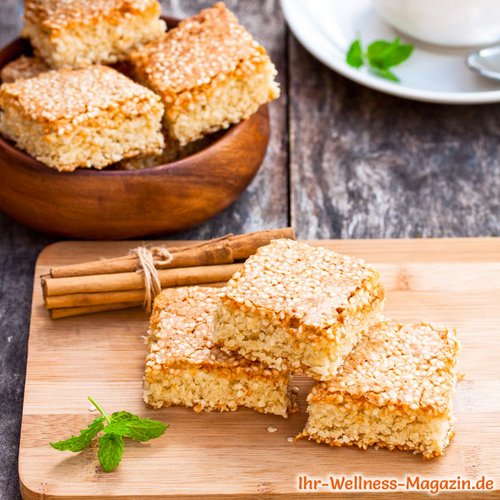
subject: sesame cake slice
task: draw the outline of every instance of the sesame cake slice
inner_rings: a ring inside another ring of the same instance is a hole
[[[154,407],[180,405],[191,407],[196,411],[233,411],[242,406],[254,409],[262,413],[270,413],[286,417],[290,402],[288,391],[289,372],[266,368],[262,363],[249,361],[237,355],[223,352],[214,344],[213,315],[220,289],[205,287],[186,287],[165,290],[156,298],[151,319],[148,341],[150,350],[146,360],[144,397],[145,401]]]
[[[42,57],[52,68],[81,68],[97,63],[108,64],[123,60],[132,48],[161,36],[166,30],[166,23],[160,19],[161,7],[158,0],[25,0],[25,8],[23,36],[28,37],[38,56]]]
[[[1,80],[5,83],[10,83],[20,79],[26,79],[31,78],[49,70],[50,69],[44,61],[37,57],[20,56],[20,57],[10,62],[3,67],[0,73]]]
[[[101,168],[124,159],[140,154],[160,153],[165,143],[161,130],[163,106],[157,95],[109,67],[96,65],[85,69],[50,71],[29,79],[2,84],[0,88],[0,132],[15,142],[17,146],[47,165],[61,171],[71,171],[79,167],[90,167]]]
[[[356,446],[365,449],[371,445],[392,449],[410,450],[427,458],[442,455],[452,436],[452,397],[457,377],[456,361],[458,350],[458,344],[455,331],[445,327],[424,323],[403,325],[393,321],[384,321],[372,327],[352,352],[336,377],[332,381],[316,384],[308,396],[308,409],[309,417],[303,432],[299,437],[304,437],[333,446]]]
[[[318,380],[325,380],[333,377],[352,348],[360,339],[364,331],[378,321],[383,306],[384,290],[379,280],[379,273],[358,258],[341,255],[329,249],[317,248],[291,240],[281,239],[261,248],[245,262],[242,270],[234,275],[221,294],[221,301],[216,316],[216,329],[217,339],[227,352],[234,351],[249,359],[259,360],[278,369],[286,367],[295,372],[302,372]]]
[[[169,135],[183,145],[249,117],[263,104],[278,97],[280,89],[274,80],[276,70],[265,50],[239,23],[235,15],[220,2],[210,8],[203,10],[197,15],[180,23],[176,28],[170,30],[160,38],[132,52],[130,58],[132,69],[136,79],[161,96],[166,109],[164,125]]]

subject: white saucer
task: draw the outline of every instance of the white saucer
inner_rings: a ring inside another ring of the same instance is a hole
[[[471,49],[451,49],[429,46],[399,34],[390,26],[379,18],[373,9],[371,0],[281,0],[281,5],[286,21],[297,38],[314,56],[326,65],[348,78],[374,89],[401,97],[430,102],[462,104],[487,103],[500,101],[500,82],[491,81],[472,72],[465,64],[465,58]],[[396,83],[382,79],[369,73],[366,69],[356,69],[346,64],[345,55],[351,43],[359,34],[364,47],[377,38],[392,39],[396,36],[415,45],[415,49],[411,57],[399,66],[392,68],[402,82]]]

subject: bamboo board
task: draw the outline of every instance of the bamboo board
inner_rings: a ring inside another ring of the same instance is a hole
[[[147,326],[147,316],[140,311],[113,312],[52,321],[43,307],[38,278],[52,265],[78,262],[123,254],[135,244],[130,242],[64,242],[49,246],[41,253],[36,268],[19,461],[21,486],[24,498],[192,498],[208,496],[230,498],[261,496],[289,498],[308,494],[298,491],[298,474],[326,478],[330,475],[355,474],[378,478],[417,475],[427,478],[477,478],[485,474],[500,486],[500,331],[500,239],[321,241],[316,243],[346,253],[363,257],[379,269],[388,292],[386,314],[402,321],[427,320],[445,322],[457,327],[462,345],[460,363],[465,379],[458,384],[456,399],[456,436],[445,456],[430,462],[404,452],[332,448],[305,441],[291,442],[286,440],[302,429],[306,417],[304,398],[310,384],[306,378],[296,377],[300,392],[301,412],[288,418],[261,415],[249,410],[220,414],[196,414],[185,408],[149,409],[142,403],[141,392],[143,365],[146,349],[143,339]],[[164,436],[147,444],[127,442],[122,463],[114,473],[106,474],[99,469],[95,448],[76,454],[56,452],[47,443],[67,436],[88,424],[93,417],[89,410],[87,395],[93,395],[109,412],[123,409],[169,422],[170,428]],[[407,498],[428,497],[424,493],[404,493]],[[330,489],[319,489],[317,495],[331,496]],[[463,498],[475,498],[479,493],[468,492]],[[268,426],[276,427],[278,432],[268,433]]]

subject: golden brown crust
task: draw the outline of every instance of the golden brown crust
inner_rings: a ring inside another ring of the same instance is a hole
[[[310,435],[305,431],[295,437],[294,439],[298,440],[302,438],[306,438],[319,444],[326,444],[332,447],[357,447],[366,450],[370,446],[392,450],[411,451],[416,454],[420,453],[412,446],[404,445],[399,445],[390,444],[384,441],[378,441],[378,440],[368,443],[364,441],[351,441],[347,442],[338,440],[320,437],[314,435]],[[422,453],[422,457],[425,459],[430,459],[444,455],[444,450],[433,449],[435,450],[427,450],[426,453]],[[452,431],[450,434],[450,441],[454,435]]]
[[[308,397],[309,403],[326,403],[337,404],[353,403],[359,406],[389,406],[422,414],[437,416],[449,413],[452,393],[457,379],[456,359],[459,348],[455,330],[429,323],[422,323],[405,325],[392,321],[384,321],[372,327],[353,350],[336,377],[332,380],[315,386]]]

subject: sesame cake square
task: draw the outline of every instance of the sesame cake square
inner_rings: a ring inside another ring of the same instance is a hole
[[[165,106],[164,126],[168,134],[182,146],[207,134],[225,128],[250,116],[263,104],[278,97],[280,89],[274,79],[276,70],[264,48],[256,42],[223,3],[219,2],[211,8],[203,10],[197,15],[180,23],[176,28],[170,30],[160,38],[132,52],[130,58],[132,70],[136,79],[160,95]]]
[[[109,67],[96,65],[85,69],[49,71],[32,78],[0,85],[0,133],[15,142],[17,146],[47,165],[61,171],[72,171],[79,167],[101,168],[126,158],[141,154],[160,153],[164,145],[161,124],[163,106],[157,95]]]
[[[162,35],[166,29],[166,23],[160,19],[161,7],[158,0],[25,0],[25,8],[23,36],[29,38],[36,53],[46,61],[52,68],[82,68],[96,63],[109,64],[125,59],[128,51],[142,43],[148,42]]]
[[[333,377],[344,360],[365,330],[378,321],[383,306],[384,290],[379,280],[379,273],[358,258],[341,255],[329,249],[311,246],[291,240],[281,239],[261,248],[245,262],[242,271],[235,274],[224,289],[216,316],[216,329],[217,339],[226,351],[234,351],[247,358],[258,360],[279,369],[286,367],[295,372],[302,372],[318,380],[325,380]]]
[[[458,345],[455,331],[445,327],[424,323],[403,325],[393,321],[384,321],[372,327],[350,354],[337,376],[333,380],[315,385],[308,396],[308,420],[301,436],[333,446],[356,446],[365,449],[371,445],[392,449],[410,450],[427,458],[442,455],[452,436],[452,397],[457,378],[457,361]]]
[[[145,371],[144,400],[155,408],[164,406],[179,405],[191,407],[196,411],[233,411],[242,406],[254,409],[262,413],[270,413],[286,417],[290,402],[288,390],[289,375],[287,371],[270,369],[261,363],[249,361],[237,355],[223,352],[214,342],[213,315],[220,289],[206,287],[186,287],[165,290],[156,298],[151,319],[148,341],[149,345]]]
[[[49,70],[50,69],[44,61],[37,57],[20,56],[20,57],[10,62],[3,67],[0,73],[0,79],[5,83],[10,83],[20,79],[26,79],[31,78]]]

